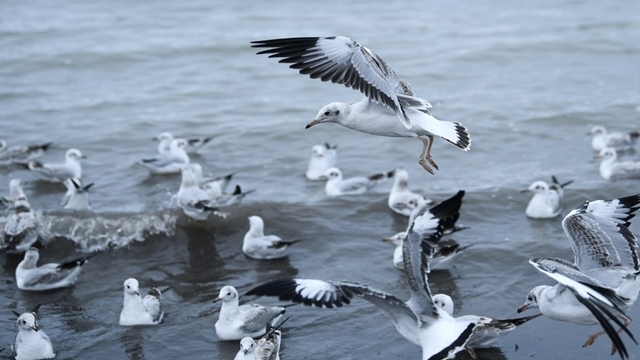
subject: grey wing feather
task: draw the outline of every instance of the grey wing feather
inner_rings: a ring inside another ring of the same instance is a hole
[[[307,74],[312,78],[319,78],[323,81],[330,81],[337,84],[341,84],[359,91],[373,101],[381,103],[395,112],[405,122],[409,122],[401,106],[396,93],[412,95],[410,87],[407,83],[402,82],[388,64],[377,55],[350,38],[340,36],[336,37],[324,37],[294,38],[254,41],[252,47],[267,48],[257,54],[270,54],[270,57],[284,58],[279,62],[286,63],[291,63],[290,68],[299,69],[300,74]]]
[[[591,269],[620,265],[625,266],[639,271],[640,267],[637,250],[638,245],[635,236],[628,230],[629,220],[633,215],[622,216],[616,213],[617,209],[607,217],[597,215],[604,212],[598,210],[588,211],[592,203],[585,203],[583,206],[571,212],[563,221],[563,227],[573,248],[575,265],[584,271]],[[622,199],[615,199],[612,203],[606,202],[597,205],[622,207],[615,203]],[[629,212],[636,211],[632,207]]]
[[[277,307],[264,307],[260,306],[254,308],[252,312],[252,317],[247,320],[241,328],[243,331],[250,332],[255,332],[265,328],[267,324],[271,322],[275,318],[280,315],[284,313],[284,309]]]
[[[428,269],[428,257],[432,254],[423,252],[428,244],[422,241],[422,236],[414,231],[412,224],[403,242],[403,263],[405,275],[411,290],[411,296],[409,303],[415,313],[419,315],[422,320],[426,320],[425,316],[433,318],[439,316],[435,305],[433,302],[428,283],[427,275]]]

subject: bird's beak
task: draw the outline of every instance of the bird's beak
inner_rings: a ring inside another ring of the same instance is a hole
[[[322,119],[316,119],[310,122],[306,125],[305,129],[308,129],[317,124],[321,123],[322,121]]]
[[[600,159],[602,158],[599,154],[595,154],[597,155],[594,155],[593,159],[597,159],[595,160]]]
[[[139,297],[140,295],[139,291],[135,291],[134,294],[138,295]]]
[[[382,241],[385,242],[392,242],[393,240],[389,237],[385,238],[383,238]]]
[[[33,330],[37,332],[40,330],[39,326],[36,324],[35,324],[30,328]]]
[[[244,349],[244,355],[246,355],[248,353],[249,349]]]
[[[522,305],[517,309],[517,313],[520,313],[530,308],[530,304],[526,303]]]
[[[212,302],[215,303],[221,300],[221,298],[220,297],[216,297]]]
[[[526,193],[530,191],[529,189],[524,189],[519,192],[523,193]]]

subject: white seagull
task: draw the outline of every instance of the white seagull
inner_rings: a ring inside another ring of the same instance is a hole
[[[8,203],[12,206],[13,210],[8,217],[2,232],[1,245],[3,249],[9,253],[23,253],[37,241],[39,234],[39,226],[35,215],[31,209],[29,202],[21,187],[22,181],[18,179],[12,179],[10,182],[10,195]]]
[[[172,140],[174,140],[174,135],[170,132],[163,132],[153,139],[160,141],[157,149],[159,154],[166,154],[170,153],[170,145]],[[187,153],[194,154],[202,147],[208,143],[213,137],[207,137],[205,138],[194,138],[184,139],[186,142],[185,150]]]
[[[167,291],[169,287],[162,290],[155,286],[151,280],[150,289],[144,298],[141,297],[139,290],[139,282],[134,278],[129,278],[123,283],[124,291],[124,301],[123,308],[120,315],[119,324],[123,326],[148,325],[156,325],[162,321],[164,314],[162,306],[162,293]]]
[[[281,279],[268,282],[249,291],[247,295],[278,296],[280,300],[289,300],[307,305],[332,308],[348,304],[354,296],[360,297],[376,306],[391,319],[397,331],[410,342],[422,347],[422,360],[451,359],[460,351],[465,349],[476,328],[476,321],[465,321],[454,318],[433,302],[427,280],[428,264],[427,255],[423,251],[423,247],[429,247],[428,242],[423,242],[422,237],[411,228],[404,242],[404,270],[411,292],[411,298],[405,302],[393,295],[376,290],[367,285],[354,282],[305,279]]]
[[[26,164],[30,161],[41,156],[51,148],[53,144],[52,143],[48,143],[40,145],[26,146],[15,146],[8,148],[6,143],[4,140],[0,140],[0,164],[6,165],[9,164]]]
[[[573,180],[560,184],[555,176],[552,176],[552,184],[550,185],[543,181],[537,181],[533,183],[526,189],[521,191],[522,193],[527,192],[531,192],[534,194],[529,202],[525,212],[528,217],[540,219],[553,218],[557,216],[561,213],[563,204],[564,192],[563,188],[573,182]]]
[[[307,170],[305,174],[308,180],[325,180],[326,176],[325,174],[328,169],[336,166],[337,160],[337,145],[331,146],[328,142],[323,145],[314,145],[312,148],[312,154],[308,164]]]
[[[635,341],[632,335],[626,327],[630,322],[624,312],[636,301],[640,287],[640,263],[637,250],[638,244],[637,238],[628,229],[630,219],[635,216],[634,212],[640,208],[640,194],[619,199],[588,201],[569,213],[561,223],[570,242],[574,253],[574,263],[561,259],[545,257],[534,257],[529,261],[536,269],[559,282],[554,286],[541,285],[532,289],[527,296],[526,302],[518,308],[518,313],[532,307],[538,307],[541,313],[553,319],[586,325],[599,323],[612,341],[612,353],[617,350],[623,359],[629,357],[625,345],[609,320],[617,324]],[[582,347],[592,344],[601,333],[597,333],[590,336]],[[626,324],[622,324],[618,317],[624,320]]]
[[[169,174],[178,173],[189,164],[190,160],[189,156],[185,150],[187,143],[185,139],[173,139],[170,144],[169,152],[161,154],[158,156],[151,158],[143,159],[138,163],[148,168],[151,173],[156,174]]]
[[[15,314],[19,315],[17,320],[18,332],[13,343],[12,348],[13,355],[16,360],[31,360],[50,359],[55,357],[51,341],[45,332],[37,325],[36,314],[39,304],[34,311],[21,314]]]
[[[62,182],[69,178],[73,178],[82,179],[82,167],[79,159],[87,159],[78,149],[72,148],[67,150],[65,157],[65,163],[43,163],[33,160],[27,163],[28,168],[43,179],[52,182]]]
[[[430,256],[429,263],[430,270],[444,269],[456,255],[472,245],[461,247],[455,240],[441,241],[443,235],[462,229],[464,229],[455,225],[459,217],[459,212],[465,192],[461,190],[457,194],[435,206],[428,209],[420,216],[416,220],[413,224],[414,231],[420,234],[424,240],[428,241],[433,250]],[[393,266],[399,269],[404,269],[403,256],[403,245],[408,231],[403,231],[382,240],[396,245],[393,257]]]
[[[325,191],[328,196],[334,197],[346,195],[351,195],[362,194],[368,191],[380,183],[384,181],[389,177],[393,176],[393,172],[385,173],[379,173],[366,177],[355,177],[344,179],[341,170],[335,167],[332,167],[326,171],[325,175],[328,179],[325,185]]]
[[[258,216],[251,216],[248,217],[250,228],[244,236],[242,250],[248,256],[255,259],[276,259],[286,257],[289,246],[302,240],[285,241],[275,235],[264,235],[264,222],[262,218]]]
[[[516,327],[542,315],[543,314],[537,314],[532,316],[512,319],[499,320],[481,316],[473,315],[465,315],[455,318],[459,321],[474,321],[477,325],[472,337],[467,345],[472,348],[486,348],[492,346],[498,339],[500,335],[513,331]],[[440,307],[449,314],[453,316],[454,308],[454,303],[450,296],[443,294],[434,294],[433,299],[436,306]]]
[[[204,189],[213,193],[219,194],[226,190],[234,174],[234,173],[219,177],[205,177],[203,174],[203,169],[201,165],[197,163],[190,163],[188,167],[191,167],[195,174],[197,184]]]
[[[281,331],[278,329],[292,316],[290,316],[284,320],[276,327],[269,329],[266,334],[257,341],[250,337],[244,337],[240,342],[240,348],[233,360],[280,360],[279,355],[281,339]]]
[[[201,221],[206,220],[210,214],[215,212],[218,210],[210,206],[210,198],[208,193],[197,184],[196,173],[192,164],[188,164],[182,171],[181,185],[178,191],[172,198],[188,217]]]
[[[76,211],[85,211],[91,209],[89,197],[89,189],[95,184],[91,183],[83,186],[81,180],[74,178],[69,178],[64,181],[64,185],[68,188],[63,198],[62,203],[63,208]]]
[[[219,317],[215,324],[215,330],[219,340],[240,340],[245,337],[255,338],[264,335],[267,331],[268,327],[275,325],[286,311],[286,307],[280,306],[267,307],[256,304],[251,304],[239,305],[239,296],[237,290],[232,286],[227,285],[220,290],[219,296],[212,301],[215,302],[222,301]]]
[[[18,265],[15,271],[16,283],[18,288],[22,290],[35,291],[43,291],[67,287],[73,285],[76,281],[83,267],[94,254],[78,258],[74,260],[63,263],[49,263],[39,266],[37,264],[39,257],[39,249],[31,247],[26,251],[23,259]]]
[[[409,176],[407,171],[404,168],[400,167],[393,170],[394,184],[389,194],[388,205],[390,209],[399,214],[409,217],[416,207],[423,203],[433,205],[433,201],[424,197],[423,195],[413,192],[408,189],[408,180]]]
[[[618,132],[608,133],[604,126],[596,125],[589,131],[588,135],[592,135],[592,139],[591,146],[594,151],[600,151],[606,147],[613,148],[618,151],[624,151],[633,149],[640,136],[640,133],[636,131],[628,132]]]
[[[469,151],[471,140],[466,128],[459,123],[438,120],[429,113],[430,103],[426,100],[415,96],[409,84],[398,77],[385,61],[369,49],[346,36],[325,37],[290,38],[254,41],[252,47],[265,49],[257,54],[269,54],[269,57],[282,58],[279,62],[292,64],[290,68],[299,69],[300,74],[307,74],[312,78],[318,78],[358,90],[366,96],[360,101],[352,104],[334,102],[324,106],[318,113],[315,119],[308,124],[307,129],[319,123],[333,122],[360,132],[381,136],[418,138],[424,145],[419,162],[427,172],[433,173],[431,166],[438,169],[430,154],[434,136],[438,136],[464,151]]]
[[[611,148],[605,148],[600,151],[600,153],[594,157],[601,160],[601,163],[599,169],[601,177],[606,180],[611,180],[633,178],[640,178],[640,160],[617,162],[617,153],[615,149]]]

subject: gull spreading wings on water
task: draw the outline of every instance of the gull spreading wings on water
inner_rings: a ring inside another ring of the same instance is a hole
[[[477,325],[475,320],[456,319],[434,303],[427,280],[429,250],[427,242],[423,242],[423,237],[411,227],[405,240],[403,253],[404,270],[411,292],[411,298],[405,302],[395,296],[375,289],[367,285],[354,282],[307,279],[283,279],[267,282],[249,291],[247,295],[278,296],[280,300],[289,300],[311,306],[333,308],[348,304],[355,295],[375,305],[390,318],[399,333],[409,341],[422,347],[422,360],[451,359],[460,351],[465,349]]]
[[[345,36],[334,37],[313,37],[293,38],[253,41],[252,47],[265,49],[257,54],[269,54],[269,57],[282,58],[279,62],[292,64],[289,68],[298,69],[301,74],[322,80],[344,85],[365,94],[365,98],[358,102],[349,104],[335,102],[324,106],[318,113],[315,119],[308,124],[308,128],[320,123],[332,122],[364,133],[381,136],[418,138],[424,145],[419,161],[423,168],[431,173],[439,168],[431,157],[431,152],[434,136],[438,136],[464,151],[469,151],[471,140],[466,128],[457,122],[441,121],[432,116],[429,111],[430,103],[426,100],[415,96],[409,84],[401,79],[385,61],[369,49]]]
[[[624,312],[636,301],[640,287],[640,262],[637,251],[638,241],[628,228],[630,224],[629,220],[635,216],[634,212],[640,208],[640,194],[619,199],[588,201],[569,213],[562,222],[564,230],[571,244],[574,254],[574,263],[561,259],[548,257],[534,257],[529,261],[536,269],[557,281],[557,286],[540,285],[530,291],[525,302],[517,311],[521,312],[532,307],[538,307],[544,315],[557,320],[587,325],[599,323],[612,341],[612,354],[617,350],[622,358],[628,358],[628,352],[618,333],[609,321],[613,321],[635,341],[634,337],[627,328],[630,322]],[[601,333],[597,333],[590,336],[583,346],[591,345]],[[618,317],[624,320],[624,325]]]

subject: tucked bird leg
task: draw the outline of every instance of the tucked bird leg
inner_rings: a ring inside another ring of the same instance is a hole
[[[420,165],[427,171],[432,174],[435,174],[429,165],[433,166],[437,170],[439,170],[438,166],[433,160],[430,153],[434,138],[432,135],[428,135],[425,137],[419,135],[418,139],[423,142],[423,149],[419,161]]]
[[[606,333],[605,331],[601,331],[590,335],[582,347],[586,347],[591,345],[594,343],[598,336],[602,335]],[[621,316],[624,322],[624,328],[627,328],[631,323],[631,319],[625,316]],[[614,344],[612,343],[611,351],[611,355],[614,355],[616,352],[616,348]],[[623,330],[622,326],[617,332],[619,335]]]

